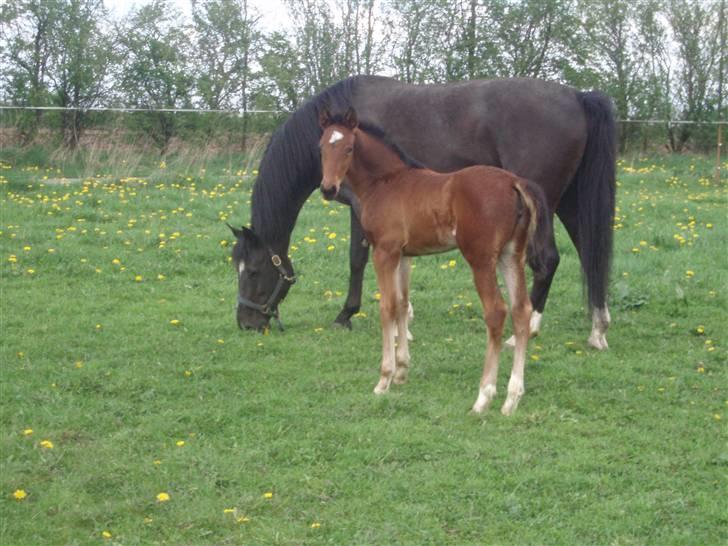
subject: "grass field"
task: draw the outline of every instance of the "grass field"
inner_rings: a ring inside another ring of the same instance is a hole
[[[457,253],[419,259],[413,272],[414,336],[410,382],[379,398],[370,393],[378,377],[380,339],[375,281],[368,267],[363,306],[351,332],[331,328],[348,283],[348,210],[312,195],[299,220],[290,251],[300,279],[281,308],[287,331],[260,335],[238,331],[234,318],[236,280],[228,259],[232,235],[222,222],[247,223],[253,174],[236,167],[182,173],[161,165],[138,178],[99,177],[65,181],[75,173],[5,162],[0,165],[1,391],[0,543],[4,545],[93,544],[513,544],[716,545],[728,543],[728,504],[727,236],[728,185],[713,182],[711,161],[696,156],[621,160],[608,352],[597,353],[586,346],[590,325],[582,303],[577,258],[561,227],[557,233],[562,257],[540,334],[529,346],[525,395],[514,417],[499,415],[510,368],[510,354],[504,354],[495,406],[483,418],[469,414],[482,369],[485,339],[480,307],[466,265]]]

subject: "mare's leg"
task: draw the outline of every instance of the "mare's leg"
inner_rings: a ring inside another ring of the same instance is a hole
[[[547,235],[548,241],[539,260],[543,263],[538,264],[532,259],[528,260],[533,272],[533,285],[530,294],[530,299],[532,306],[532,311],[529,325],[531,338],[539,335],[543,313],[550,288],[557,269],[560,262],[560,258],[555,241],[552,227]],[[512,335],[505,343],[510,347],[515,347],[515,336]]]
[[[411,258],[407,257],[402,257],[400,261],[399,270],[399,284],[397,312],[397,337],[396,360],[396,372],[394,378],[395,384],[402,384],[406,382],[408,374],[410,362],[410,357],[408,343],[411,338],[408,327],[409,317],[409,285],[411,266]]]
[[[505,281],[509,295],[511,315],[514,331],[515,347],[512,371],[508,386],[508,396],[501,410],[504,415],[511,415],[516,409],[521,398],[525,391],[524,384],[524,374],[526,351],[529,335],[529,318],[531,314],[532,306],[527,294],[524,266],[524,257],[517,254],[505,253],[498,264]]]
[[[507,312],[507,308],[497,284],[496,268],[494,263],[477,266],[471,262],[475,284],[483,306],[488,335],[488,341],[483,374],[481,379],[478,397],[472,408],[476,412],[481,412],[488,408],[496,393],[496,384],[500,352],[502,343],[502,335]]]
[[[349,188],[344,185],[337,199],[350,206],[350,221],[351,225],[349,258],[350,276],[348,293],[343,307],[335,320],[335,324],[351,329],[351,316],[359,311],[361,304],[362,291],[364,271],[369,257],[369,247],[358,216],[359,206],[357,198]]]
[[[381,295],[380,304],[380,316],[382,332],[382,350],[381,373],[379,381],[374,390],[374,394],[383,394],[388,390],[396,370],[395,341],[395,332],[397,325],[400,284],[399,274],[400,256],[399,251],[391,252],[378,247],[374,249],[373,258],[379,289]]]
[[[589,345],[599,350],[603,350],[608,349],[608,345],[606,335],[611,319],[606,301],[606,287],[603,288],[604,296],[601,301],[595,305],[592,311],[592,329],[588,341]],[[581,249],[579,235],[576,198],[575,191],[567,191],[557,209],[557,214],[568,233],[578,253],[581,261]],[[591,282],[588,278],[586,282]]]

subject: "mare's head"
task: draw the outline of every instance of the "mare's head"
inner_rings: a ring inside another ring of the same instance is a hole
[[[238,325],[241,329],[266,330],[272,317],[278,320],[278,305],[286,295],[290,287],[295,281],[292,265],[288,257],[275,254],[252,230],[245,227],[239,229],[229,226],[236,237],[236,241],[232,251],[232,261],[238,276],[238,291],[236,315]]]
[[[321,153],[322,171],[323,175],[320,187],[324,197],[329,200],[336,197],[353,158],[355,135],[354,131],[358,125],[357,114],[351,106],[343,116],[339,115],[332,116],[327,108],[322,109],[319,116],[319,123],[323,132],[319,145]]]

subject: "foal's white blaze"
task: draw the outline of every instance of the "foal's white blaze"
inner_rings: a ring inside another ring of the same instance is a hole
[[[245,265],[244,261],[241,260],[238,265],[238,268],[239,276],[240,274],[241,276],[245,269]]]
[[[336,130],[334,130],[331,135],[329,142],[331,144],[333,144],[340,140],[344,138],[344,135],[340,132]]]

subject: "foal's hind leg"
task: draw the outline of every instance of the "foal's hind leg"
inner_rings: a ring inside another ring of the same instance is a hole
[[[481,267],[477,267],[472,264],[474,281],[484,309],[485,320],[488,333],[488,341],[484,369],[480,384],[478,397],[472,408],[475,412],[479,413],[487,409],[495,396],[499,359],[502,342],[502,337],[507,310],[506,305],[498,288],[495,263],[490,263]]]
[[[411,266],[411,258],[407,257],[403,257],[400,261],[399,270],[399,283],[397,313],[397,337],[396,360],[396,369],[394,380],[395,384],[402,384],[406,382],[408,374],[410,362],[410,357],[408,345],[409,338],[411,339],[408,328],[409,316],[409,282]]]
[[[504,415],[510,415],[515,411],[524,392],[524,374],[526,350],[529,336],[529,323],[532,307],[526,289],[526,282],[524,268],[524,254],[513,253],[505,250],[499,263],[499,268],[504,277],[509,295],[511,314],[514,332],[515,346],[513,365],[508,387],[508,396],[501,410]]]

